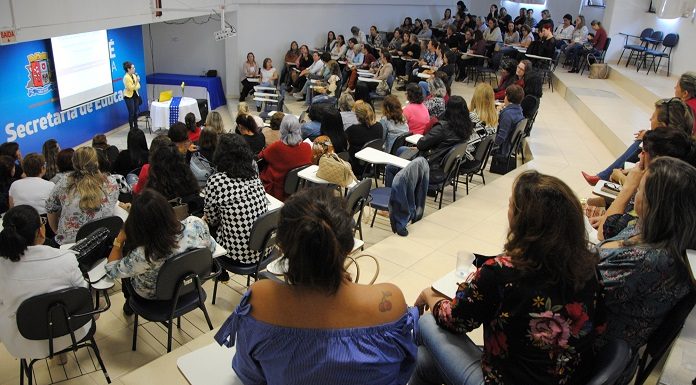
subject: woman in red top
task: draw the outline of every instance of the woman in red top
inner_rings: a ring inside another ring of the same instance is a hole
[[[266,192],[278,199],[283,200],[287,198],[284,189],[285,179],[288,172],[293,169],[300,166],[310,164],[312,159],[312,152],[311,145],[302,141],[300,124],[297,118],[292,115],[286,115],[283,119],[280,126],[280,140],[273,143],[261,151],[258,155],[259,159],[264,159],[268,166],[262,171],[260,176],[265,188]]]
[[[201,129],[196,123],[196,119],[194,113],[188,113],[185,117],[185,124],[188,130],[188,137],[191,142],[196,142],[199,140]]]
[[[675,97],[679,98],[690,107],[694,116],[696,117],[696,72],[689,71],[681,75],[675,87]],[[694,124],[693,135],[696,136],[696,119],[694,119]]]

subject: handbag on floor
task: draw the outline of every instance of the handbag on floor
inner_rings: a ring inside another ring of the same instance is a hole
[[[513,170],[517,167],[517,163],[516,158],[508,156],[498,155],[493,155],[491,161],[490,172],[502,175],[504,175]]]
[[[609,76],[609,68],[608,64],[604,63],[599,63],[594,55],[590,54],[587,57],[588,65],[590,70],[589,77],[591,79],[607,79]]]

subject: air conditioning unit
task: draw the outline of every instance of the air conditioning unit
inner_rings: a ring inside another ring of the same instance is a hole
[[[654,8],[658,18],[665,19],[673,19],[681,17],[692,17],[696,6],[696,0],[655,0],[653,2]]]

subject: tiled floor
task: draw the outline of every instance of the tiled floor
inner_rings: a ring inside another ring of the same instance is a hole
[[[388,281],[397,284],[403,291],[408,301],[413,302],[421,290],[429,285],[436,279],[454,268],[456,255],[459,250],[468,250],[488,254],[499,252],[505,239],[508,196],[515,177],[520,171],[531,168],[557,176],[570,185],[580,197],[589,195],[591,190],[580,175],[580,170],[597,171],[614,159],[603,144],[559,94],[546,91],[532,136],[527,143],[535,158],[505,177],[486,173],[486,187],[476,176],[469,195],[465,197],[464,188],[459,190],[457,202],[451,203],[451,190],[445,196],[445,205],[441,211],[429,198],[425,219],[408,227],[410,234],[407,238],[392,235],[386,218],[378,216],[374,229],[364,223],[365,239],[368,246],[364,253],[377,257],[380,265],[379,282]],[[156,373],[157,379],[142,374],[146,370],[133,371],[165,354],[165,331],[157,325],[149,324],[138,331],[138,352],[131,352],[132,318],[125,318],[121,310],[124,300],[117,285],[112,294],[112,307],[98,321],[97,339],[113,383],[167,383],[175,377],[179,383],[181,378],[174,364],[176,357],[211,342],[205,338],[186,344],[208,331],[202,315],[197,311],[187,315],[181,331],[174,330],[175,348],[185,345],[159,361],[157,366],[147,367],[150,373]],[[215,327],[219,327],[238,302],[244,290],[245,280],[234,276],[230,282],[219,287],[216,306],[211,304],[212,282],[205,284],[209,297],[206,303]],[[0,385],[18,384],[18,362],[0,346]],[[100,371],[65,382],[65,384],[102,384],[106,381]],[[452,92],[469,100],[473,92],[473,86],[456,82]],[[109,142],[125,148],[126,127],[109,134]],[[46,365],[40,362],[37,366],[38,384],[45,384],[48,380]],[[228,112],[223,106],[221,110],[226,127],[232,127],[234,112]],[[361,272],[368,276],[375,270],[366,262]],[[288,106],[295,113],[300,107],[296,102]],[[57,373],[63,369],[52,367],[50,373]],[[72,361],[67,367],[75,367]],[[81,362],[90,360],[86,357]]]

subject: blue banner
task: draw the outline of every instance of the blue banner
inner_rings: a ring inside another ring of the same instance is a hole
[[[144,51],[141,26],[132,26],[107,31],[114,93],[66,111],[61,112],[50,50],[50,40],[40,40],[4,46],[0,46],[0,61],[3,69],[0,73],[0,84],[3,84],[3,96],[0,100],[0,124],[4,138],[1,142],[12,141],[19,143],[22,153],[40,152],[43,142],[52,138],[57,140],[62,148],[73,147],[91,139],[96,134],[105,133],[128,122],[127,109],[123,99],[123,61],[132,61],[141,76],[141,84],[140,95],[144,102],[140,109],[147,109]]]

